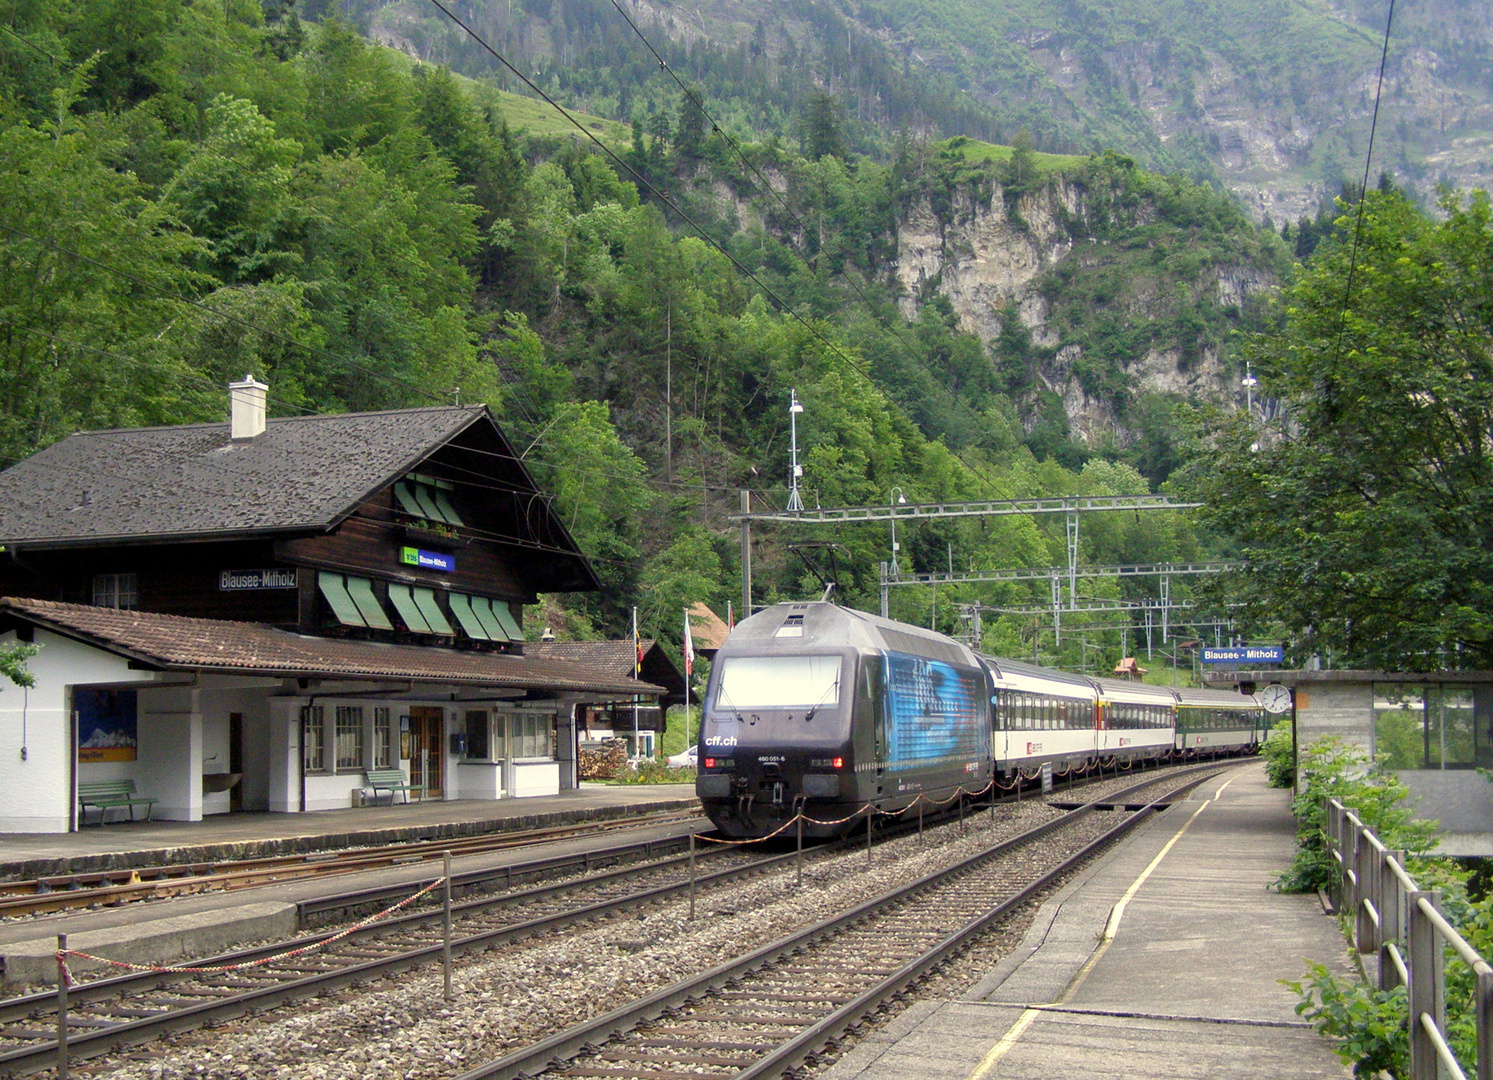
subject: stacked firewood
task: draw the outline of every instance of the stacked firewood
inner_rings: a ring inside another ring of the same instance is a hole
[[[580,779],[587,780],[608,779],[615,775],[616,771],[628,763],[628,749],[626,740],[621,738],[604,739],[599,748],[583,748],[579,749],[578,770]]]

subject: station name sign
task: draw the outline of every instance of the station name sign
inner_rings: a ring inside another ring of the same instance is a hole
[[[456,561],[453,555],[406,546],[401,548],[400,560],[402,564],[448,573],[454,572],[456,568]]]
[[[1281,663],[1284,659],[1284,649],[1280,646],[1247,646],[1205,647],[1201,650],[1201,660],[1202,664]]]
[[[294,589],[298,587],[298,579],[297,570],[293,568],[281,568],[277,569],[224,570],[219,573],[219,591],[259,590],[264,589]]]

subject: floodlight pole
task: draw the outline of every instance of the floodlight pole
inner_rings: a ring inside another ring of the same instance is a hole
[[[798,452],[796,436],[796,417],[805,410],[796,397],[796,388],[790,391],[790,487],[785,509],[789,512],[800,512],[804,509],[799,490],[799,480],[802,475],[802,469],[798,463]]]

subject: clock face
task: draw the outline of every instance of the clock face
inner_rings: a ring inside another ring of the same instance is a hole
[[[1291,707],[1292,692],[1286,687],[1280,684],[1270,684],[1260,691],[1258,697],[1265,710],[1272,713],[1283,713]]]

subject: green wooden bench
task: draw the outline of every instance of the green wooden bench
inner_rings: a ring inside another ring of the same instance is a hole
[[[379,790],[390,792],[391,805],[393,804],[396,792],[404,792],[406,804],[409,800],[409,793],[413,791],[422,795],[426,788],[422,785],[414,785],[407,782],[402,771],[398,769],[387,769],[383,770],[367,770],[366,774],[369,787],[373,790],[376,800]]]
[[[144,820],[150,821],[153,808],[156,798],[136,795],[136,785],[132,779],[80,782],[77,786],[79,809],[79,823],[82,824],[83,816],[89,806],[100,810],[99,825],[105,824],[108,808],[129,807],[131,821],[135,820],[135,806],[144,805],[148,814]]]

